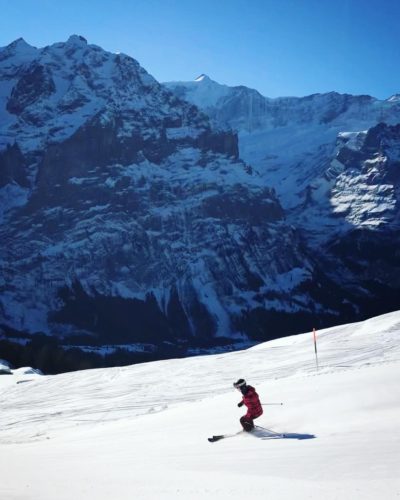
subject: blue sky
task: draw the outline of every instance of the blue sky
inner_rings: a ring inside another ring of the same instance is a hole
[[[319,92],[335,91],[356,94],[369,94],[379,98],[386,98],[400,91],[400,0],[155,0],[0,0],[0,47],[22,36],[30,44],[39,47],[65,40],[72,34],[82,34],[88,41],[112,52],[123,52],[137,59],[144,68],[160,81],[191,80],[203,72],[216,81],[230,85],[245,85],[256,89],[266,96],[301,96]]]

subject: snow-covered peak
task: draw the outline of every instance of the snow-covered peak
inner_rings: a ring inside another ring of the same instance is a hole
[[[38,49],[30,45],[22,38],[17,39],[5,47],[0,48],[0,68],[5,67],[10,67],[10,65],[21,64],[28,62],[36,57],[38,53]]]
[[[136,60],[127,55],[110,53],[95,45],[89,44],[83,36],[71,35],[66,42],[60,42],[38,49],[30,46],[20,38],[4,49],[0,49],[0,151],[14,142],[18,136],[19,147],[25,152],[41,148],[48,142],[57,142],[71,136],[76,130],[91,118],[101,112],[129,112],[131,117],[146,110],[146,115],[150,110],[161,120],[166,116],[180,114],[189,117],[191,113],[182,110],[192,108],[187,102],[177,106],[176,99],[163,89],[154,78],[145,71]]]
[[[67,44],[72,45],[77,45],[81,46],[81,45],[85,46],[87,45],[87,41],[83,36],[77,35],[74,34],[69,37],[67,41]]]
[[[393,95],[389,98],[387,100],[388,102],[395,103],[400,102],[400,94],[395,94]]]
[[[22,37],[19,38],[9,44],[6,48],[17,50],[22,50],[28,48],[34,48],[28,44]]]
[[[166,87],[180,97],[191,102],[202,109],[207,109],[218,105],[219,101],[230,93],[230,87],[218,83],[211,79],[206,74],[202,74],[194,80],[189,82],[168,82],[164,83],[165,87]]]
[[[194,81],[197,82],[203,82],[210,81],[212,80],[208,77],[209,76],[205,74],[201,74],[201,75],[197,77]]]

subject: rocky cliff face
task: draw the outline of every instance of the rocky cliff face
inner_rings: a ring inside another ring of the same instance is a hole
[[[87,346],[122,345],[134,351],[151,350],[156,357],[178,345],[185,354],[195,347],[208,347],[235,341],[255,341],[361,317],[376,300],[398,289],[397,278],[382,284],[383,274],[396,276],[389,262],[398,223],[398,126],[383,125],[366,132],[341,134],[332,144],[321,144],[321,139],[293,142],[294,153],[286,144],[290,127],[317,123],[324,139],[332,135],[332,122],[337,129],[344,116],[357,117],[357,109],[375,109],[374,99],[338,95],[312,96],[299,103],[293,99],[269,100],[243,86],[231,92],[203,78],[209,106],[201,112],[182,90],[175,95],[155,81],[134,59],[124,55],[110,54],[74,35],[66,42],[36,50],[20,39],[0,51],[0,241],[0,314],[3,336],[10,340],[40,332],[57,337],[62,344]],[[261,151],[260,137],[273,130],[284,139],[273,147],[281,155],[265,161],[275,162],[275,177],[255,159],[254,165],[238,159],[242,151]],[[278,163],[300,154],[302,160],[293,178],[295,204],[277,197],[284,176]],[[362,270],[356,254],[346,250],[354,245],[367,260],[371,248],[383,272]],[[252,127],[263,132],[233,132],[229,125],[245,123],[248,98],[252,103]],[[384,231],[385,247],[378,245],[382,227],[372,221],[375,216],[393,232]],[[365,206],[366,195],[372,195],[377,205]],[[211,108],[223,98],[224,106],[213,114]],[[357,185],[357,204],[350,199]],[[382,311],[391,304],[379,302]],[[303,144],[314,144],[309,152]],[[243,137],[249,138],[243,149]],[[386,208],[378,199],[385,198]]]
[[[341,223],[342,227],[331,236],[327,244],[331,246],[333,254],[348,264],[359,281],[363,282],[364,288],[368,289],[368,282],[374,287],[391,287],[397,291],[400,284],[400,255],[398,247],[400,230],[400,125],[390,126],[382,123],[360,134],[345,134],[340,138],[337,154],[332,167],[336,171],[329,199],[334,215]]]
[[[253,310],[278,304],[286,310],[288,293],[312,277],[313,266],[296,230],[285,222],[285,214],[273,191],[238,158],[237,136],[229,129],[212,127],[208,117],[195,107],[166,90],[129,57],[107,53],[74,35],[66,42],[36,50],[20,40],[0,51],[1,101],[0,154],[3,222],[0,231],[3,244],[1,251],[1,322],[5,331],[54,334],[66,342],[72,337],[88,344],[143,344],[157,346],[167,343],[206,346],[230,339],[262,338],[276,333],[249,316]]]
[[[297,228],[319,265],[338,288],[327,293],[332,297],[342,297],[343,304],[351,304],[358,313],[365,314],[398,308],[399,286],[399,145],[400,106],[397,95],[382,102],[369,96],[355,96],[333,93],[297,98],[268,99],[252,89],[220,85],[204,76],[193,82],[166,83],[167,88],[200,107],[218,123],[233,127],[238,131],[240,156],[250,163],[265,181],[276,190],[290,223]],[[330,289],[326,284],[317,297]]]

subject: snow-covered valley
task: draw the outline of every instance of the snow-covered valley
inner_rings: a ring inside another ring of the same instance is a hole
[[[400,401],[398,387],[400,371],[400,312],[394,312],[359,323],[343,325],[317,332],[319,370],[316,366],[312,333],[277,339],[240,352],[69,373],[55,376],[43,376],[20,369],[9,375],[0,375],[0,471],[0,498],[7,500],[68,500],[144,499],[236,499],[248,497],[290,499],[393,500],[400,496],[399,458],[400,454]],[[283,402],[285,404],[264,406],[264,414],[255,422],[269,430],[286,433],[286,438],[243,434],[215,443],[206,441],[209,435],[238,431],[242,410],[237,407],[238,395],[231,385],[239,377],[243,377],[256,388],[264,404]]]

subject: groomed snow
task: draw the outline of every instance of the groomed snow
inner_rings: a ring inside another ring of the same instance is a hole
[[[364,322],[337,327],[318,332],[319,371],[316,367],[311,333],[280,339],[235,353],[156,362],[133,366],[46,376],[19,370],[12,375],[0,376],[0,471],[0,498],[6,500],[114,500],[233,499],[241,498],[351,500],[394,499],[400,496],[399,460],[400,454],[400,403],[398,383],[400,372],[400,312],[393,312]],[[211,444],[206,440],[209,435],[239,430],[238,419],[244,412],[236,406],[240,398],[231,383],[242,376],[256,387],[264,403],[285,403],[265,407],[258,424],[274,431],[288,433],[288,438],[263,438],[245,434]]]

